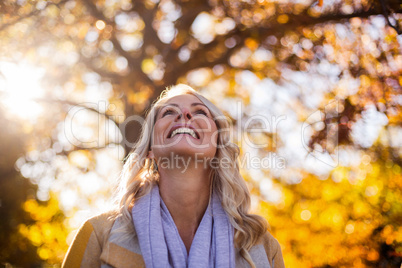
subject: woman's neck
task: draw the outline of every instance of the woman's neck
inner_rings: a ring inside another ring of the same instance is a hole
[[[159,169],[159,173],[160,177],[159,182],[160,195],[167,207],[175,223],[181,237],[186,247],[188,252],[197,229],[207,208],[210,199],[211,169],[206,169],[200,165],[198,169],[196,165],[189,163],[186,169],[177,169],[173,168],[167,169]]]

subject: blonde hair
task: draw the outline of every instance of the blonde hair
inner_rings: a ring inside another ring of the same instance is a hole
[[[230,142],[230,124],[222,112],[212,103],[189,86],[183,84],[179,84],[163,91],[160,97],[152,106],[145,120],[140,138],[135,146],[127,158],[122,171],[120,185],[120,197],[118,213],[121,217],[127,230],[133,229],[131,209],[135,201],[150,192],[151,188],[159,179],[158,173],[153,171],[153,162],[147,156],[150,149],[153,129],[158,113],[165,103],[171,98],[178,95],[189,94],[193,95],[206,105],[210,111],[216,123],[219,132],[218,137],[216,157],[219,161],[224,158],[230,159],[230,168],[224,168],[219,165],[213,172],[212,189],[219,195],[223,208],[226,212],[230,221],[234,228],[234,236],[235,246],[243,258],[253,267],[255,266],[248,251],[256,244],[265,233],[267,229],[267,223],[265,219],[257,215],[249,214],[250,204],[250,195],[244,180],[240,174],[239,169],[238,160],[239,150],[238,146]]]

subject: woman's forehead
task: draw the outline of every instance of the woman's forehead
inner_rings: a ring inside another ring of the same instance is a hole
[[[168,99],[165,103],[166,104],[179,104],[185,102],[192,103],[190,102],[195,102],[202,103],[199,98],[191,94],[184,94],[182,95],[178,95]]]
[[[203,106],[207,109],[209,110],[209,107],[202,101],[196,96],[189,94],[184,94],[186,95],[181,95],[175,96],[170,98],[165,101],[163,101],[157,106],[159,106],[158,110],[162,109],[165,107],[173,106],[179,108],[185,106],[193,107],[198,106]]]

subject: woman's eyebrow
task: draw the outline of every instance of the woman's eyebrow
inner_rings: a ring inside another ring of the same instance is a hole
[[[201,105],[207,108],[207,106],[205,104],[201,103],[192,103],[191,106],[196,106]],[[172,106],[179,107],[179,105],[174,103],[168,103],[170,104],[166,104],[164,107],[168,106]]]
[[[201,103],[192,103],[191,106],[194,106],[201,105],[207,108],[207,106],[205,104]]]
[[[179,105],[177,104],[171,103],[167,103],[169,104],[165,104],[164,107],[169,106],[174,106],[179,107]]]

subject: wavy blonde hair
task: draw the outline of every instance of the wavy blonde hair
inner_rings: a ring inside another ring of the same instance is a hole
[[[230,124],[222,112],[212,103],[189,86],[183,84],[179,84],[163,91],[160,97],[152,106],[146,117],[140,138],[127,158],[122,171],[120,185],[120,193],[118,214],[120,215],[127,229],[133,229],[131,210],[136,200],[149,193],[153,185],[158,182],[159,178],[158,173],[154,171],[153,163],[147,156],[150,149],[153,129],[159,111],[168,100],[175,96],[186,94],[190,94],[196,97],[208,107],[219,131],[216,156],[219,162],[222,158],[230,159],[230,168],[224,168],[219,165],[216,169],[213,169],[212,180],[212,189],[219,195],[223,208],[226,212],[230,221],[234,228],[234,236],[235,246],[243,258],[249,263],[251,267],[255,266],[248,251],[256,244],[265,233],[267,229],[267,223],[265,219],[257,215],[249,214],[250,204],[250,195],[244,180],[240,174],[239,169],[238,160],[239,150],[238,146],[230,142]]]

